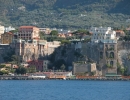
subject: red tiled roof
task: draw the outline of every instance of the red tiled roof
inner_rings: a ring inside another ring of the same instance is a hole
[[[12,34],[14,33],[9,32],[6,33],[14,35]]]
[[[120,30],[116,30],[115,32],[117,33],[124,34],[124,31]]]
[[[116,32],[124,32],[121,30],[116,30]]]

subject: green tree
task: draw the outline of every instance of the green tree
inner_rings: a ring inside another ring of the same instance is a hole
[[[58,36],[58,31],[54,30],[52,30],[50,34],[50,35],[54,36]]]
[[[36,66],[29,66],[27,70],[29,74],[30,73],[35,73],[36,71]]]
[[[5,70],[1,70],[3,71],[0,71],[0,75],[8,74],[9,72]]]
[[[15,72],[15,73],[20,74],[26,74],[27,70],[25,67],[20,67],[16,69]]]
[[[106,64],[107,69],[108,68],[112,68],[113,67],[109,64]]]
[[[62,70],[66,70],[64,69],[66,68],[64,64],[61,64],[63,65],[59,68]]]
[[[27,70],[25,67],[21,67],[21,74],[26,74]]]
[[[61,40],[61,44],[70,44],[70,41],[68,40]]]
[[[78,34],[76,33],[83,34],[90,35],[89,31],[83,29],[79,29],[81,30],[78,30],[72,33],[73,34]]]
[[[96,71],[94,71],[89,74],[92,76],[94,76],[96,73]]]
[[[0,65],[0,68],[2,68],[6,67],[6,65]]]
[[[13,33],[17,33],[18,31],[18,29],[14,29],[16,30],[12,30],[9,32]]]
[[[40,38],[40,39],[44,39],[44,37],[45,33],[43,32],[39,32]]]
[[[120,68],[120,72],[123,76],[125,71],[124,68]]]
[[[61,68],[62,65],[66,63],[65,62],[64,59],[60,59],[55,62],[54,63],[54,64],[56,70]]]
[[[18,56],[16,55],[12,55],[11,57],[11,61],[17,63],[18,61]]]

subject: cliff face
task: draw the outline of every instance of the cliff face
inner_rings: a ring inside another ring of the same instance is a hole
[[[76,44],[66,45],[67,46],[62,46],[56,50],[55,56],[53,57],[54,59],[54,63],[61,59],[63,60],[63,62],[66,66],[66,67],[74,65],[73,64],[73,62],[80,62],[80,60],[83,64],[83,62],[87,64],[91,62],[95,62],[97,65],[97,70],[102,71],[102,73],[104,76],[106,72],[113,73],[117,73],[117,71],[120,64],[121,68],[127,68],[128,72],[126,73],[129,74],[130,72],[130,42],[120,42],[120,40],[117,44],[113,44],[113,49],[114,48],[113,50],[110,49],[112,45],[112,44],[107,44],[104,45],[99,43],[99,44],[81,43],[81,46],[77,46]],[[112,68],[108,68],[110,67],[106,65],[111,65],[112,63],[113,67]],[[108,49],[106,51],[106,45],[108,46]],[[101,48],[102,47],[104,48]]]
[[[130,74],[130,42],[119,42],[118,45],[118,61],[119,63],[122,68],[126,68],[128,72],[126,73],[129,74]]]

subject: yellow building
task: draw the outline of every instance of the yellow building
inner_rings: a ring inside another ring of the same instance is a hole
[[[10,32],[8,32],[1,35],[1,44],[8,44],[12,43],[13,39],[13,34]]]

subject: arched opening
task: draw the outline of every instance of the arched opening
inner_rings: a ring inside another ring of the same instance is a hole
[[[114,58],[114,52],[110,52],[110,58]]]

